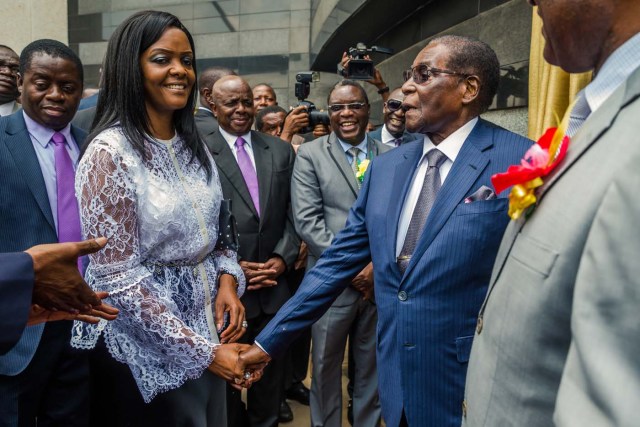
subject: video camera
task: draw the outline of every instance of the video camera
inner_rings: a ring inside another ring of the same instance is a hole
[[[315,104],[306,100],[310,93],[310,82],[315,82],[319,81],[319,73],[310,71],[306,72],[301,72],[296,74],[295,95],[298,100],[298,106],[305,106],[309,117],[309,126],[299,131],[302,133],[307,133],[312,132],[314,127],[318,124],[323,124],[329,126],[329,117],[328,113],[322,111],[318,111]]]
[[[357,80],[370,80],[374,78],[374,68],[373,61],[369,60],[364,57],[373,52],[378,52],[390,55],[394,53],[393,49],[376,46],[369,48],[363,43],[357,43],[355,47],[350,47],[348,50],[349,62],[346,68],[341,70],[341,74],[346,78]]]

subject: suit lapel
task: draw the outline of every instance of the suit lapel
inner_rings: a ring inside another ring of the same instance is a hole
[[[218,168],[220,172],[224,174],[243,200],[252,213],[259,219],[259,217],[255,208],[248,189],[241,171],[233,154],[226,141],[219,132],[214,132],[209,138],[211,145],[211,150]]]
[[[471,187],[489,163],[489,158],[482,152],[493,145],[493,137],[491,129],[479,121],[463,145],[436,199],[427,219],[424,230],[418,241],[417,245],[406,271],[404,277],[408,276],[413,268],[447,221],[454,210],[469,191]]]
[[[393,180],[390,191],[388,210],[387,232],[386,230],[389,254],[389,260],[396,260],[396,246],[399,221],[405,199],[409,190],[410,185],[423,152],[423,144],[416,144],[406,151],[403,155],[401,159],[396,165]],[[400,275],[400,271],[396,262],[392,262],[393,267]]]
[[[6,132],[9,136],[5,140],[8,149],[12,156],[18,171],[23,177],[44,216],[51,227],[55,231],[56,229],[44,180],[38,159],[23,118],[21,114],[12,115],[9,121]]]
[[[268,144],[257,132],[251,131],[252,142],[257,174],[259,189],[259,197],[261,224],[268,211],[268,205],[272,183],[273,157]]]
[[[334,133],[332,132],[328,137],[326,141],[328,151],[330,156],[348,185],[356,198],[358,194],[358,185],[354,174],[348,161],[347,160],[346,155],[342,147]]]

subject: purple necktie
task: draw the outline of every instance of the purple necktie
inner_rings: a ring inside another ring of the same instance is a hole
[[[259,191],[257,175],[250,158],[244,147],[246,142],[242,137],[238,137],[235,143],[237,151],[237,161],[250,194],[255,208],[260,217]]]
[[[66,148],[66,139],[61,133],[55,132],[51,140],[54,146],[56,178],[57,186],[57,207],[58,229],[58,242],[75,242],[81,240],[81,232],[78,206],[75,194],[74,178],[75,174],[72,161]],[[77,263],[82,271],[80,258]]]

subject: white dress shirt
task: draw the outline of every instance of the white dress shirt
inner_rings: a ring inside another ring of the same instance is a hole
[[[423,155],[417,166],[409,191],[406,196],[399,220],[396,247],[396,258],[400,254],[419,195],[421,191],[428,166],[426,155],[431,150],[436,148],[446,155],[447,159],[442,164],[439,169],[440,180],[443,185],[463,144],[479,120],[477,117],[468,122],[453,133],[436,146],[426,135],[424,136]]]
[[[227,132],[220,126],[219,130],[221,134],[229,146],[237,162],[237,148],[235,144],[238,137]],[[256,168],[254,154],[252,146],[251,136],[251,132],[247,132],[246,134],[241,135],[245,142],[244,148],[248,155],[250,159],[255,171]]]
[[[396,139],[401,139],[402,137],[397,138],[391,134],[388,130],[386,126],[386,124],[384,124],[381,131],[381,135],[382,143],[391,147],[395,148],[396,146]]]

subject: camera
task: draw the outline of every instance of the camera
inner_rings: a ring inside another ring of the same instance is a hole
[[[307,133],[312,132],[314,127],[319,124],[329,125],[329,117],[328,113],[322,111],[318,111],[315,104],[306,100],[310,93],[310,83],[319,81],[319,73],[310,71],[306,72],[301,72],[296,74],[295,95],[298,100],[298,106],[305,106],[309,117],[309,126],[301,130],[300,133]]]
[[[350,47],[348,50],[348,55],[350,59],[346,69],[342,69],[339,65],[339,74],[343,75],[346,78],[357,80],[371,80],[374,76],[374,68],[373,61],[364,58],[369,54],[373,52],[378,52],[390,55],[394,53],[393,49],[376,46],[369,48],[363,43],[357,43],[355,47]]]

